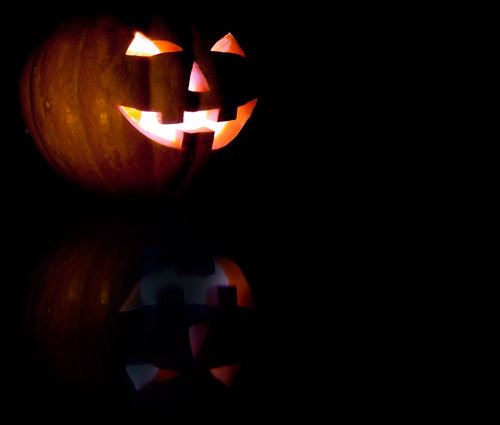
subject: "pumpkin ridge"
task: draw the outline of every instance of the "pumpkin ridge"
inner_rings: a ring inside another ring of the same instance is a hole
[[[25,98],[25,101],[28,102],[26,115],[26,119],[29,120],[30,125],[29,131],[33,132],[36,145],[38,146],[42,155],[54,169],[57,172],[64,177],[68,179],[68,176],[63,169],[57,162],[53,160],[46,147],[46,141],[44,137],[42,137],[43,134],[38,127],[37,121],[35,118],[36,115],[35,106],[32,100],[35,96],[34,92],[36,90],[33,76],[35,75],[44,55],[42,50],[39,47],[33,54],[33,61],[32,65],[29,69],[27,76],[27,82],[23,83],[28,86]]]
[[[46,126],[51,122],[44,117],[42,108],[34,100],[43,95],[45,86],[49,84],[51,76],[47,69],[54,65],[54,56],[47,57],[46,53],[47,45],[53,42],[52,40],[60,37],[60,33],[68,32],[66,28],[60,27],[56,33],[39,48],[36,53],[36,57],[33,64],[33,72],[30,76],[30,93],[29,95],[31,116],[34,130],[39,137],[39,148],[42,154],[48,161],[51,165],[54,164],[54,169],[65,178],[70,181],[75,180],[70,177],[77,172],[77,182],[85,182],[85,177],[80,174],[77,166],[62,153],[55,153],[50,147],[54,148],[53,144],[46,132],[40,125]],[[67,83],[67,75],[63,75],[63,80]],[[38,72],[38,82],[34,77]],[[86,33],[81,35],[80,43]],[[51,103],[47,101],[47,109]],[[80,23],[79,27],[85,27]]]
[[[109,183],[102,173],[98,164],[95,153],[88,141],[89,139],[89,134],[87,130],[87,126],[83,125],[84,138],[86,147],[86,154],[89,164],[98,177],[100,182],[102,182],[112,194],[116,195],[118,194],[114,186]],[[85,116],[84,112],[82,109],[82,96],[80,88],[81,78],[81,55],[91,23],[89,23],[86,27],[78,48],[78,53],[76,57],[78,61],[76,67],[79,71],[76,75],[76,80],[75,84],[78,107],[81,120],[83,120]]]

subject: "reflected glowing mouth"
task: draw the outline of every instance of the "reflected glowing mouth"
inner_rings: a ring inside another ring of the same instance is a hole
[[[237,115],[235,120],[225,121],[218,122],[219,109],[215,109],[192,112],[184,112],[184,118],[182,123],[168,124],[161,124],[161,113],[155,112],[143,111],[129,107],[117,105],[119,110],[136,129],[150,139],[160,144],[180,150],[182,143],[183,132],[213,132],[214,134],[212,149],[218,149],[225,146],[235,138],[250,117],[258,99],[254,99],[243,105],[237,108]]]

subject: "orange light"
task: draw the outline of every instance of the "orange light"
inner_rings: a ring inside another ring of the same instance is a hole
[[[167,53],[179,51],[182,51],[182,48],[171,42],[163,40],[151,40],[139,32],[136,32],[134,38],[126,51],[126,55],[131,56],[145,56],[147,57],[157,55],[163,53]]]
[[[241,269],[232,261],[226,258],[220,257],[215,257],[214,259],[216,264],[221,267],[227,278],[229,286],[233,286],[237,288],[237,305],[251,310],[255,310],[255,306],[252,299],[251,289]]]
[[[243,57],[247,57],[239,44],[231,33],[229,33],[223,37],[218,41],[214,45],[211,49],[211,51],[216,51],[220,52],[231,53],[239,55]]]
[[[235,120],[227,121],[217,121],[219,109],[206,110],[191,112],[184,112],[184,118],[182,123],[170,124],[161,124],[161,113],[156,112],[144,111],[124,106],[117,105],[119,110],[136,129],[150,139],[165,146],[180,149],[182,141],[179,137],[182,131],[193,132],[201,132],[214,131],[213,150],[221,148],[227,145],[236,137],[250,117],[257,103],[257,99],[255,99],[237,108],[237,116]]]

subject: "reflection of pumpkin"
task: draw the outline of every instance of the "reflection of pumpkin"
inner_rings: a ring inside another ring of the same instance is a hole
[[[145,28],[106,17],[95,19],[81,19],[64,24],[29,58],[21,78],[20,89],[22,111],[29,133],[48,162],[63,176],[90,191],[124,197],[151,197],[171,194],[178,191],[202,169],[213,149],[219,149],[233,140],[248,120],[257,101],[248,81],[250,75],[246,66],[246,55],[233,34],[224,30],[207,34],[197,26],[173,29],[158,18]]]
[[[62,240],[49,250],[35,271],[26,300],[25,321],[27,333],[34,344],[36,351],[47,368],[60,382],[67,384],[76,384],[91,388],[105,388],[109,386],[113,354],[111,340],[111,331],[108,320],[117,310],[133,284],[140,275],[137,265],[136,248],[124,241],[103,234],[91,233],[79,233],[76,237]]]
[[[243,361],[245,341],[248,337],[248,327],[252,320],[251,311],[255,310],[250,288],[243,273],[235,263],[226,258],[216,257],[213,263],[213,270],[202,274],[182,273],[172,265],[162,265],[147,275],[133,288],[120,310],[124,325],[124,334],[128,349],[125,354],[130,357],[127,367],[128,373],[138,391],[153,382],[167,382],[187,372],[191,374],[194,361],[194,372],[208,381],[214,379],[229,387]],[[165,324],[165,317],[169,318]]]
[[[122,393],[124,381],[141,405],[144,397],[149,402],[156,399],[151,394],[163,396],[175,393],[192,394],[193,385],[226,388],[232,382],[244,359],[251,340],[255,309],[250,288],[242,272],[234,262],[222,257],[211,258],[203,247],[193,249],[192,241],[158,240],[158,235],[121,225],[109,226],[102,224],[100,229],[83,228],[56,243],[37,267],[26,299],[25,322],[27,332],[39,357],[52,376],[64,385],[87,388],[91,391]],[[184,298],[185,306],[176,302],[177,294]]]

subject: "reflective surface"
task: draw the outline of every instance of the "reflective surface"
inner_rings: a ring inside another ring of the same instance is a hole
[[[114,418],[140,413],[179,411],[188,416],[202,412],[208,421],[236,411],[240,416],[294,413],[295,409],[308,407],[312,389],[308,379],[323,378],[323,365],[333,362],[329,352],[320,351],[321,342],[335,338],[328,333],[312,338],[321,322],[311,319],[310,315],[324,295],[322,284],[332,285],[331,274],[319,280],[310,276],[321,264],[307,261],[323,248],[303,240],[316,218],[316,211],[304,195],[308,190],[304,137],[291,130],[302,112],[314,109],[288,101],[280,95],[292,87],[274,84],[285,71],[276,64],[293,57],[282,53],[287,37],[259,16],[259,30],[240,15],[226,25],[249,56],[260,62],[258,78],[263,92],[255,111],[238,138],[225,148],[216,151],[205,172],[182,197],[172,201],[122,202],[91,195],[62,180],[45,162],[27,136],[20,113],[12,113],[16,139],[5,145],[4,190],[4,284],[2,317],[4,325],[2,366],[7,410],[17,413],[29,410],[51,419],[62,418],[67,422],[88,413],[96,418],[103,412]],[[28,53],[67,16],[49,15],[42,21],[36,13],[24,15],[30,35],[16,45],[18,67],[12,67],[12,81],[17,80]],[[17,90],[12,83],[7,96],[17,99]],[[226,19],[220,18],[213,28],[221,28]],[[151,423],[139,415],[140,423]],[[264,47],[272,39],[272,49]]]
[[[44,370],[63,388],[77,388],[99,397],[105,396],[127,404],[132,411],[155,411],[216,395],[231,394],[233,382],[238,381],[240,370],[245,377],[245,363],[251,363],[259,342],[259,313],[253,299],[251,286],[240,267],[231,259],[212,255],[213,243],[185,233],[197,226],[192,223],[165,225],[162,230],[155,221],[140,223],[136,217],[126,220],[100,216],[98,221],[86,222],[54,242],[45,252],[30,280],[24,306],[23,319],[27,341]]]

